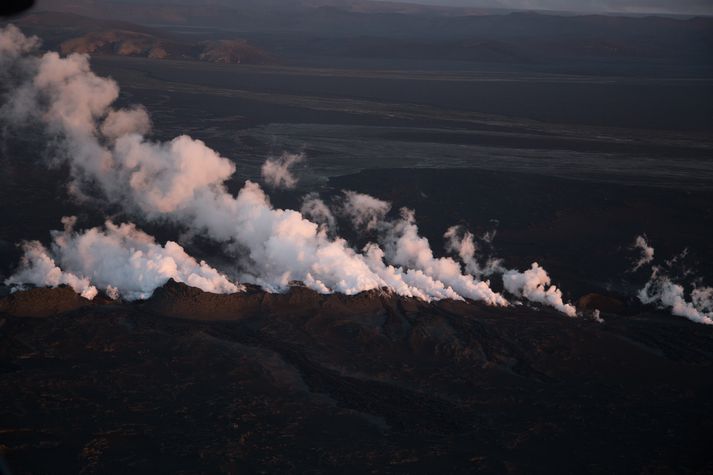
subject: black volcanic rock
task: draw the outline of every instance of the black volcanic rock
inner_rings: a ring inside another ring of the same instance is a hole
[[[610,313],[621,314],[626,311],[626,306],[624,302],[615,297],[603,295],[595,293],[590,293],[581,297],[577,302],[577,308],[583,311],[592,310],[600,310],[601,312]]]

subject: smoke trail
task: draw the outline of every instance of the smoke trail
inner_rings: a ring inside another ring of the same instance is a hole
[[[641,235],[636,237],[634,244],[634,249],[640,249],[641,255],[637,262],[633,265],[632,271],[636,271],[648,264],[652,262],[654,258],[654,248],[648,244],[647,239],[645,235],[641,236]]]
[[[219,293],[235,293],[242,289],[203,261],[199,262],[187,254],[179,244],[169,241],[163,246],[156,243],[152,237],[139,230],[132,224],[116,225],[107,220],[103,228],[93,228],[79,233],[74,231],[75,218],[63,218],[64,231],[53,231],[51,251],[37,242],[24,243],[24,253],[19,270],[4,283],[13,286],[24,284],[54,287],[63,284],[71,286],[76,292],[91,300],[97,295],[97,288],[103,289],[113,298],[121,297],[127,300],[145,299],[171,278],[208,292]]]
[[[284,153],[278,158],[272,158],[265,161],[261,169],[261,174],[266,184],[271,187],[276,189],[280,188],[291,189],[296,186],[298,179],[292,173],[290,169],[294,165],[303,161],[305,157],[301,154]]]

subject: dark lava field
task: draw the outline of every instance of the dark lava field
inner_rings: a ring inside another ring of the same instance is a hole
[[[66,288],[29,290],[0,299],[0,422],[0,441],[10,473],[437,473],[710,473],[713,468],[707,437],[713,429],[713,331],[708,327],[594,294],[580,301],[580,308],[603,307],[604,324],[585,318],[571,319],[552,311],[518,307],[495,309],[474,303],[447,301],[429,304],[376,291],[352,296],[320,295],[299,286],[284,294],[268,294],[251,287],[244,293],[225,296],[208,294],[171,281],[142,303],[115,303],[99,297],[89,303]]]

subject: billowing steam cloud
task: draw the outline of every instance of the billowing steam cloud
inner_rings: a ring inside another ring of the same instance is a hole
[[[369,195],[350,191],[344,191],[344,200],[342,208],[343,213],[357,230],[375,230],[380,223],[382,223],[386,215],[391,209],[390,203],[378,199]]]
[[[291,171],[292,166],[304,160],[304,154],[299,154],[284,153],[278,158],[271,158],[265,161],[261,169],[263,179],[267,185],[275,189],[280,188],[291,189],[295,187],[298,181]]]
[[[404,210],[400,219],[386,221],[390,204],[359,193],[346,192],[341,210],[357,227],[379,233],[380,243],[370,243],[363,252],[354,251],[344,239],[330,236],[337,224],[330,209],[314,195],[305,200],[302,213],[292,210],[275,209],[260,186],[248,180],[236,196],[227,191],[225,184],[235,171],[235,165],[199,140],[182,135],[166,143],[148,140],[151,123],[144,108],[113,109],[119,90],[114,81],[96,76],[90,69],[87,56],[74,54],[64,58],[51,51],[40,56],[26,54],[38,45],[36,40],[26,38],[14,26],[0,30],[4,85],[9,91],[0,116],[16,124],[39,124],[58,141],[57,158],[68,163],[73,181],[69,189],[79,195],[100,197],[143,219],[173,222],[222,244],[225,252],[237,260],[240,270],[235,276],[240,281],[256,283],[271,291],[281,291],[296,279],[318,292],[341,292],[347,294],[386,287],[397,294],[430,300],[446,298],[479,300],[493,305],[508,305],[506,299],[451,258],[436,258],[427,240],[419,235],[412,211]],[[92,229],[79,234],[70,228],[55,234],[51,252],[35,244],[28,244],[22,266],[9,283],[29,282],[47,286],[65,283],[82,292],[91,292],[91,286],[116,289],[127,299],[144,297],[170,277],[213,292],[231,292],[238,288],[224,275],[187,255],[180,246],[171,242],[162,247],[130,224],[118,225],[107,222],[104,229]],[[536,266],[519,276],[513,273],[506,288],[514,295],[554,306],[569,315],[570,311],[556,288],[546,288],[550,281],[543,269]],[[298,155],[286,155],[266,163],[262,174],[270,186],[291,187],[297,182],[288,169],[303,158]]]
[[[694,322],[711,325],[713,321],[713,287],[694,287],[690,294],[690,301],[686,300],[686,293],[683,286],[673,282],[661,267],[652,266],[652,272],[649,280],[639,292],[638,297],[643,304],[655,304],[662,308],[669,308],[673,315],[685,317]],[[637,264],[636,269],[653,262],[654,248],[649,245],[643,237],[639,236],[636,240],[636,247],[642,250],[642,257]],[[686,250],[681,255],[665,262],[669,269],[681,257],[685,257]]]
[[[92,285],[89,279],[85,277],[80,277],[70,272],[63,271],[57,264],[46,248],[39,241],[30,241],[23,244],[24,253],[18,271],[11,277],[5,280],[5,285],[22,287],[26,284],[54,287],[65,285],[69,286],[80,295],[90,300],[94,298],[98,292],[96,287]]]
[[[530,301],[553,307],[559,311],[571,317],[577,316],[577,312],[573,305],[565,303],[561,290],[551,284],[551,280],[547,272],[536,263],[532,264],[531,268],[522,272],[515,270],[508,270],[504,267],[501,259],[488,258],[484,266],[480,265],[476,257],[477,248],[474,235],[460,226],[453,226],[444,234],[446,250],[459,256],[465,267],[467,272],[478,277],[483,276],[490,276],[497,273],[503,274],[503,285],[506,291],[519,298],[524,298]],[[482,240],[490,244],[494,237],[494,231],[485,234]]]
[[[533,263],[530,269],[523,272],[511,270],[506,272],[503,276],[503,282],[506,290],[514,295],[525,298],[531,301],[551,306],[568,316],[573,317],[577,315],[576,309],[573,305],[564,303],[562,293],[556,286],[551,286],[551,280],[547,272],[536,263]]]
[[[421,270],[426,276],[443,283],[451,288],[460,295],[475,300],[484,301],[492,305],[507,305],[506,300],[499,294],[492,291],[488,283],[476,280],[474,276],[462,273],[461,266],[451,258],[435,258],[427,239],[419,235],[413,211],[403,208],[401,219],[391,224],[387,231],[384,244],[387,258],[395,264],[408,268]]]
[[[41,42],[37,36],[27,37],[14,25],[9,25],[0,31],[0,61],[11,61],[21,55],[26,54],[31,52],[40,46]]]
[[[106,222],[104,228],[93,228],[80,233],[74,231],[75,218],[66,218],[62,221],[65,225],[64,231],[52,231],[53,242],[50,251],[36,241],[24,244],[24,255],[17,273],[5,281],[6,285],[23,284],[33,284],[39,286],[49,286],[68,285],[87,299],[93,299],[97,294],[97,288],[105,290],[108,295],[114,298],[122,297],[127,300],[143,299],[149,297],[155,289],[163,285],[171,278],[208,292],[219,293],[235,293],[241,289],[203,261],[199,262],[187,254],[179,244],[170,241],[164,246],[157,244],[154,239],[131,224],[114,225],[110,220]]]
[[[681,316],[698,323],[713,325],[713,288],[709,287],[699,288],[694,288],[691,293],[691,301],[686,301],[684,287],[674,283],[667,277],[663,275],[658,275],[658,269],[654,269],[651,279],[640,292],[638,296],[642,303],[649,304],[657,304],[662,307],[669,307],[673,315]]]

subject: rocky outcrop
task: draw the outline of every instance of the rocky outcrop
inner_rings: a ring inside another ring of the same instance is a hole
[[[155,291],[151,298],[141,304],[144,309],[159,315],[185,319],[204,320],[239,320],[257,316],[260,311],[264,293],[255,290],[232,294],[215,294],[206,292],[171,279],[168,283]]]
[[[265,64],[273,62],[269,55],[263,50],[254,46],[249,44],[246,40],[239,39],[237,40],[225,40],[209,41],[201,43],[202,49],[197,59],[215,63],[236,64]]]
[[[233,294],[216,294],[208,293],[170,279],[168,283],[156,290],[151,298],[141,304],[144,309],[156,314],[178,318],[212,321],[217,320],[239,320],[261,316],[280,315],[291,315],[297,317],[304,317],[324,314],[328,315],[359,316],[394,313],[415,313],[431,304],[416,299],[399,297],[385,290],[374,290],[353,295],[333,294],[321,294],[301,285],[292,285],[286,293],[268,293],[258,287],[247,286],[245,291]]]
[[[92,305],[92,302],[80,296],[68,287],[60,287],[56,288],[35,288],[23,291],[16,292],[0,299],[0,314],[23,317],[48,317],[76,310],[80,308]]]

